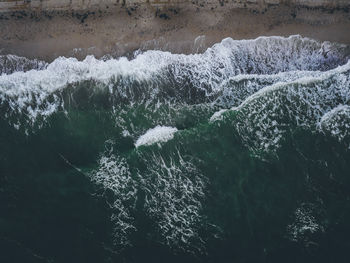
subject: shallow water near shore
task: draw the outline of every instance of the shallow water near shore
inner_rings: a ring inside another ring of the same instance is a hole
[[[51,63],[8,55],[0,56],[0,226],[1,262],[331,262],[347,262],[350,228],[350,48],[344,45],[292,36],[287,38],[279,37],[262,37],[252,40],[235,40],[228,38],[199,54],[185,55],[153,50],[136,52],[132,58],[125,57],[97,59],[91,55],[80,61],[74,58],[59,57]]]

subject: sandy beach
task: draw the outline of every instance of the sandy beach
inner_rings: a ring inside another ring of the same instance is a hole
[[[286,4],[270,5],[250,5],[240,8],[233,4],[221,2],[206,4],[187,3],[156,5],[144,4],[116,5],[86,10],[18,10],[0,13],[0,46],[2,54],[14,54],[31,58],[39,58],[49,61],[59,56],[73,56],[82,58],[89,54],[99,57],[109,53],[118,56],[139,49],[160,49],[175,52],[182,52],[189,53],[202,51],[207,47],[227,37],[235,39],[247,39],[274,35],[287,36],[296,34],[324,41],[331,41],[350,44],[350,13],[348,8],[330,7],[309,7]]]

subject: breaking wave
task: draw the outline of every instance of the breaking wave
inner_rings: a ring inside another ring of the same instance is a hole
[[[46,68],[48,64],[46,62],[35,59],[30,60],[24,57],[21,57],[13,55],[0,55],[0,75],[9,74],[11,74],[18,71],[25,72],[33,69],[38,70],[42,70]]]
[[[158,126],[154,128],[149,130],[136,141],[135,146],[138,147],[142,145],[150,145],[155,143],[164,142],[168,141],[174,137],[174,133],[178,131],[176,130],[178,129],[171,127]]]
[[[28,64],[41,64],[32,70],[1,75],[0,80],[1,90],[0,97],[2,106],[6,105],[7,114],[17,112],[27,116],[29,122],[32,123],[39,118],[43,118],[63,108],[68,102],[65,97],[73,93],[79,86],[94,86],[95,92],[104,91],[113,104],[142,102],[147,103],[159,100],[166,101],[184,102],[188,104],[209,103],[215,103],[227,106],[239,103],[247,96],[266,86],[282,81],[286,82],[308,76],[313,76],[312,72],[304,71],[328,70],[345,63],[348,57],[348,51],[347,47],[326,42],[322,43],[297,36],[292,36],[288,38],[274,37],[261,37],[255,40],[248,40],[236,41],[228,38],[210,48],[202,54],[188,55],[179,55],[158,51],[148,51],[138,55],[132,61],[126,58],[112,59],[106,61],[98,60],[91,56],[82,61],[72,58],[59,58],[47,66],[36,61],[29,62],[20,58],[16,58],[16,69],[24,68]]]

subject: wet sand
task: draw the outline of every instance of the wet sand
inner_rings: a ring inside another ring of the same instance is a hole
[[[329,41],[350,44],[350,13],[349,8],[323,7],[312,8],[308,7],[281,4],[275,5],[264,5],[241,8],[217,2],[217,4],[205,5],[187,3],[161,6],[146,4],[138,4],[126,6],[118,5],[109,7],[104,9],[52,11],[35,11],[25,10],[0,13],[0,49],[2,54],[14,54],[31,58],[37,58],[50,61],[59,56],[74,56],[83,59],[88,53],[99,57],[109,53],[116,56],[123,55],[138,49],[160,49],[174,52],[189,53],[201,51],[224,38],[245,39],[274,35],[287,36],[296,34],[324,41]]]

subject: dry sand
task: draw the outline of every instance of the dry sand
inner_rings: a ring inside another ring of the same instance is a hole
[[[271,5],[240,8],[234,7],[229,4],[220,5],[218,1],[216,5],[200,5],[189,3],[173,5],[155,6],[144,4],[125,6],[112,6],[102,10],[78,11],[48,11],[44,12],[20,11],[0,14],[0,49],[2,54],[9,53],[32,58],[38,58],[49,61],[59,56],[74,56],[82,58],[89,54],[93,54],[98,57],[107,54],[122,55],[139,48],[146,49],[159,49],[184,53],[199,52],[226,37],[231,37],[235,39],[246,39],[274,35],[287,36],[296,34],[324,41],[329,41],[350,44],[350,15],[349,8],[312,8],[289,5]]]

